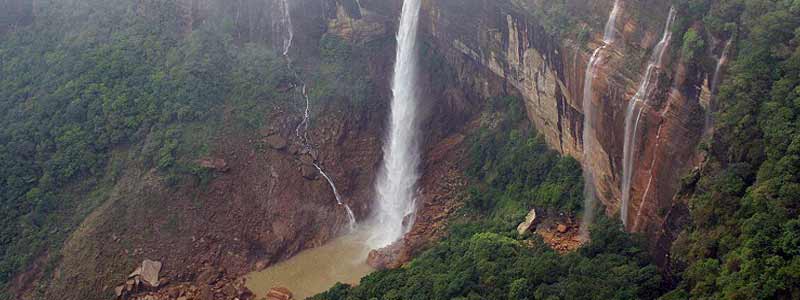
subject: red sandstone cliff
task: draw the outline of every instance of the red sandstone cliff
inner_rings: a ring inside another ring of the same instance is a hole
[[[616,215],[620,209],[625,111],[641,80],[651,51],[661,36],[669,7],[667,1],[622,1],[622,12],[617,21],[618,40],[605,54],[595,76],[591,100],[596,110],[597,127],[592,137],[599,146],[583,160],[583,87],[585,70],[590,54],[602,40],[602,27],[614,1],[567,1],[567,6],[580,23],[574,25],[588,30],[587,42],[580,42],[570,35],[555,37],[546,29],[547,23],[530,12],[547,5],[546,1],[429,0],[424,2],[424,35],[436,45],[458,72],[460,81],[487,96],[511,93],[520,95],[525,102],[529,118],[554,149],[582,160],[583,166],[593,168],[600,200],[605,204],[607,214]],[[676,52],[680,45],[673,43],[666,53],[663,68],[658,70],[657,82],[644,115],[634,157],[634,169],[627,230],[647,233],[657,238],[661,233],[661,225],[677,191],[680,179],[693,164],[694,155],[703,130],[704,103],[708,100],[707,78],[712,74],[703,74],[682,64]]]

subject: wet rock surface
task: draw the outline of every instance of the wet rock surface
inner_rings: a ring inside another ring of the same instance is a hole
[[[591,101],[595,111],[595,131],[590,136],[597,145],[587,157],[583,155],[583,87],[586,64],[591,54],[588,49],[595,49],[602,39],[602,24],[583,24],[588,28],[595,28],[585,45],[550,35],[542,28],[541,21],[526,15],[523,10],[509,8],[498,1],[482,0],[467,4],[454,0],[434,0],[423,3],[424,34],[457,71],[455,77],[486,97],[518,94],[525,102],[528,117],[552,148],[581,160],[582,165],[593,169],[599,200],[603,202],[609,215],[617,213],[620,208],[625,109],[635,93],[646,65],[646,60],[662,32],[669,8],[668,3],[650,3],[626,2],[617,23],[618,39],[603,56],[595,74]],[[695,164],[694,155],[703,130],[702,118],[703,112],[701,91],[707,83],[708,74],[698,74],[669,54],[659,72],[662,79],[652,87],[648,109],[644,115],[635,154],[637,162],[633,178],[627,230],[645,233],[658,239],[663,233],[663,216],[657,213],[670,208],[681,177]],[[571,6],[576,15],[604,16],[594,19],[605,20],[613,0],[605,0]],[[537,9],[536,2],[516,1],[517,4]],[[666,50],[674,54],[676,46]]]

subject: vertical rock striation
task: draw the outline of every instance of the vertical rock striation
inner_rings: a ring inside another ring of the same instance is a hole
[[[423,33],[457,71],[457,78],[466,86],[487,97],[509,94],[519,95],[525,103],[528,117],[552,148],[577,158],[593,172],[597,198],[605,205],[607,214],[618,214],[621,208],[626,107],[636,93],[647,65],[646,54],[654,52],[668,20],[669,4],[656,1],[620,1],[622,8],[618,22],[619,35],[614,45],[595,66],[589,97],[594,109],[592,116],[593,135],[583,138],[585,112],[582,102],[587,79],[585,70],[594,50],[604,44],[602,22],[608,19],[607,12],[612,11],[614,1],[606,0],[587,3],[580,1],[566,1],[569,8],[581,21],[576,25],[589,33],[587,38],[567,35],[555,36],[547,27],[547,20],[543,20],[534,13],[546,3],[533,0],[498,1],[480,0],[425,0],[423,4]],[[636,149],[632,156],[638,162],[631,171],[629,214],[640,220],[628,229],[656,236],[661,234],[665,211],[669,209],[679,185],[679,178],[692,166],[695,150],[703,131],[704,108],[699,98],[707,75],[683,65],[673,54],[664,54],[657,76],[653,76],[648,88],[648,109],[641,114]],[[586,157],[582,152],[589,139],[594,142]]]

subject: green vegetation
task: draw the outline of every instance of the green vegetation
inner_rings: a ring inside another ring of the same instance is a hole
[[[465,224],[453,226],[449,237],[421,255],[405,267],[393,270],[376,272],[364,278],[358,286],[353,288],[340,284],[328,291],[312,298],[318,300],[369,299],[585,299],[654,299],[659,293],[660,277],[655,267],[646,263],[646,254],[625,234],[621,232],[621,225],[603,217],[594,231],[595,246],[583,248],[579,251],[561,256],[553,251],[539,239],[521,241],[509,236],[489,231],[477,224]]]
[[[392,299],[653,299],[660,294],[661,278],[656,268],[648,262],[648,256],[639,243],[622,231],[620,222],[603,217],[592,230],[593,242],[576,252],[560,255],[553,251],[537,236],[527,239],[519,237],[515,229],[531,206],[555,212],[573,212],[578,209],[582,184],[578,164],[572,159],[558,157],[522,120],[520,103],[517,99],[505,98],[494,103],[506,113],[491,114],[489,124],[472,138],[468,172],[478,188],[470,193],[465,216],[456,219],[447,237],[404,267],[394,270],[376,272],[364,278],[357,287],[340,284],[312,299],[319,300]],[[498,116],[506,116],[498,122],[494,122]]]
[[[236,46],[228,29],[210,22],[184,37],[177,26],[174,2],[157,2],[152,14],[141,16],[127,3],[120,1],[99,1],[94,14],[68,4],[46,4],[39,8],[42,14],[50,15],[49,21],[0,35],[0,163],[0,299],[4,298],[2,289],[14,274],[51,249],[56,249],[90,210],[100,204],[125,168],[157,169],[173,185],[195,175],[206,176],[194,163],[198,157],[209,154],[211,139],[221,126],[223,107],[227,102],[244,127],[259,128],[270,102],[279,103],[292,95],[275,93],[277,85],[287,78],[285,63],[264,45]]]
[[[691,223],[674,244],[672,250],[679,287],[664,298],[671,299],[700,298],[717,299],[797,299],[800,295],[800,158],[800,19],[800,1],[740,0],[717,1],[694,0],[679,2],[693,20],[703,20],[709,33],[722,38],[736,38],[737,54],[721,87],[718,98],[720,109],[716,116],[717,128],[710,150],[711,157],[708,166],[694,184],[694,195],[688,203],[691,214]]]
[[[581,206],[583,189],[580,164],[572,158],[561,157],[553,151],[549,151],[543,137],[532,134],[528,128],[519,126],[525,118],[524,108],[518,99],[510,97],[495,99],[494,105],[505,110],[505,117],[493,128],[484,127],[471,137],[470,158],[471,163],[465,170],[467,175],[481,183],[472,185],[469,190],[470,195],[467,207],[478,212],[484,212],[496,209],[500,211],[517,211],[524,216],[531,207],[548,210],[575,213]],[[499,219],[519,220],[519,216],[502,215]]]
[[[704,53],[705,47],[705,43],[696,30],[690,28],[690,29],[685,32],[683,36],[683,41],[681,49],[681,56],[684,61],[689,63],[693,62],[700,56]]]
[[[303,80],[307,85],[314,114],[334,102],[344,110],[356,111],[375,97],[364,58],[380,51],[390,39],[373,41],[363,45],[353,45],[332,36],[322,37],[317,48],[306,45],[296,56],[293,71],[289,69],[284,58],[251,32],[243,39],[239,26],[222,7],[212,7],[203,22],[194,22],[192,30],[187,30],[175,1],[84,0],[80,1],[44,2],[36,5],[37,22],[0,33],[0,169],[0,299],[7,299],[7,283],[39,257],[48,257],[46,273],[60,260],[57,249],[93,209],[106,201],[122,177],[153,171],[172,188],[184,185],[205,185],[215,175],[196,163],[198,159],[212,154],[216,139],[224,132],[252,136],[269,122],[268,116],[277,106],[288,113],[299,112],[304,108],[299,86]],[[174,225],[181,221],[176,215],[169,223]],[[155,206],[165,199],[150,199]]]

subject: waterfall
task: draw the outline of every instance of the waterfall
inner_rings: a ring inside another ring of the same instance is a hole
[[[303,141],[305,147],[309,149],[308,134],[307,136],[309,122],[310,110],[310,100],[307,91],[306,84],[303,82],[301,85],[301,93],[303,98],[305,102],[305,107],[302,121],[298,125],[295,129],[296,136]]]
[[[401,238],[410,228],[415,208],[415,188],[418,177],[419,152],[417,142],[418,128],[416,94],[416,39],[420,6],[420,0],[404,0],[397,36],[397,50],[392,85],[393,98],[391,102],[391,109],[388,135],[383,147],[384,157],[376,184],[377,198],[374,229],[369,244],[372,248],[383,248]]]
[[[656,70],[661,68],[663,58],[665,51],[669,46],[672,35],[671,27],[676,15],[675,7],[671,7],[668,15],[663,34],[661,39],[655,47],[651,56],[646,70],[639,87],[634,97],[630,100],[626,111],[625,124],[625,130],[623,150],[623,176],[621,186],[622,197],[621,210],[621,219],[627,227],[628,212],[630,203],[630,195],[634,169],[634,156],[636,148],[637,133],[642,114],[648,104],[648,95],[651,90],[651,83],[656,79]]]
[[[730,38],[726,43],[720,57],[719,58],[710,85],[710,93],[711,93],[708,106],[706,109],[705,116],[704,131],[707,135],[713,130],[712,123],[713,123],[712,116],[716,106],[715,98],[716,98],[718,91],[718,86],[720,82],[721,77],[722,69],[727,62],[730,49],[734,38]]]
[[[283,43],[282,54],[287,57],[290,49],[292,45],[294,34],[292,20],[290,12],[290,8],[287,0],[280,0],[279,2],[280,6],[278,10],[281,14],[278,24],[286,30],[284,35],[282,35]]]
[[[588,239],[588,226],[593,222],[596,198],[596,192],[594,184],[594,175],[593,170],[590,164],[590,157],[593,150],[594,110],[592,103],[592,86],[596,69],[600,61],[600,53],[609,45],[613,43],[616,31],[616,21],[620,8],[619,0],[615,0],[614,5],[604,29],[603,44],[594,51],[587,65],[585,76],[583,96],[583,110],[584,114],[583,133],[582,137],[583,141],[584,183],[584,213],[580,231],[581,235],[584,240]]]
[[[295,79],[300,82],[302,96],[305,102],[305,107],[302,121],[298,125],[295,129],[295,134],[301,141],[305,151],[310,151],[312,147],[308,138],[308,130],[310,111],[310,100],[307,91],[307,86],[296,69],[294,69],[293,62],[289,54],[294,37],[294,33],[288,0],[279,0],[279,5],[278,10],[281,14],[276,22],[273,23],[273,27],[282,27],[285,31],[281,34],[282,42],[282,54],[287,62],[287,67]],[[350,231],[355,230],[356,222],[355,216],[348,204],[343,202],[333,181],[323,170],[318,164],[313,163],[314,166],[323,177],[327,181],[333,192],[338,205],[344,207],[348,218]]]
[[[346,204],[342,202],[341,197],[334,183],[330,177],[326,174],[318,164],[314,163],[314,166],[329,184],[333,192],[336,199],[338,205],[344,207],[347,213],[348,220],[349,222],[349,226],[351,231],[355,229],[356,221],[355,217],[350,207]]]

